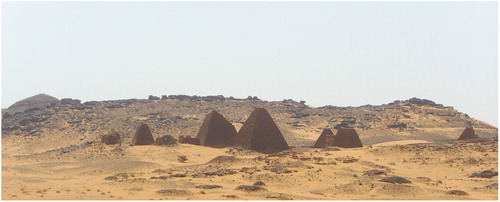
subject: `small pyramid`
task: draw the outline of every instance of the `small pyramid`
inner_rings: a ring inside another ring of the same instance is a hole
[[[458,139],[459,140],[476,139],[480,138],[479,137],[479,136],[475,134],[473,127],[466,127]]]
[[[350,148],[363,147],[363,146],[359,137],[355,129],[353,128],[340,128],[342,129],[338,129],[337,133],[334,137],[333,144],[333,146],[337,146],[345,148]]]
[[[197,135],[201,145],[206,146],[221,148],[235,145],[234,144],[234,137],[236,136],[237,132],[234,126],[228,121],[219,113],[214,110],[208,114],[205,118],[201,127]]]
[[[112,132],[112,133],[105,135],[104,134],[101,138],[101,143],[107,144],[108,145],[119,144],[121,141],[121,139],[118,133],[116,132]]]
[[[313,147],[318,148],[323,148],[329,146],[333,146],[333,143],[334,135],[331,129],[324,129],[323,131],[317,140]]]
[[[169,146],[173,146],[177,145],[177,140],[173,137],[170,135],[165,135],[161,137],[157,137],[155,141],[155,145],[162,145]]]
[[[143,123],[138,128],[132,140],[132,145],[151,145],[154,143],[154,139],[150,130],[147,124]]]
[[[237,134],[235,140],[235,146],[258,151],[265,152],[271,152],[280,151],[284,150],[289,149],[288,145],[282,134],[270,115],[264,108],[256,108],[251,114],[245,122]]]

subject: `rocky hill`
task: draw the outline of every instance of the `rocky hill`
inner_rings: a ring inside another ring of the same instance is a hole
[[[125,137],[124,142],[129,142],[137,127],[142,123],[147,123],[151,129],[155,138],[167,134],[176,137],[181,135],[196,136],[205,116],[212,110],[216,110],[232,123],[238,130],[254,108],[261,107],[268,109],[290,146],[312,146],[324,127],[333,128],[349,127],[356,128],[364,145],[396,140],[406,140],[411,139],[433,141],[456,139],[465,127],[471,125],[482,138],[498,137],[498,129],[479,120],[474,119],[452,107],[444,106],[429,100],[416,98],[379,105],[367,105],[356,107],[346,107],[326,106],[315,108],[306,105],[304,101],[299,102],[288,100],[272,102],[260,100],[256,97],[249,97],[245,99],[227,98],[223,96],[196,96],[174,95],[158,97],[150,95],[148,99],[131,99],[125,100],[80,102],[80,100],[67,98],[61,100],[42,94],[18,102],[2,112],[2,149],[10,154],[25,154],[42,152],[98,140],[100,136],[115,131]]]

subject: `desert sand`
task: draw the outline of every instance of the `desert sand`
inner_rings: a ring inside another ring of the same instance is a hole
[[[48,199],[58,200],[153,199],[199,200],[246,199],[258,200],[267,199],[319,200],[362,199],[366,200],[391,199],[423,199],[442,200],[477,199],[496,200],[498,196],[498,177],[486,178],[470,178],[471,173],[497,169],[497,141],[455,141],[443,143],[432,143],[411,140],[390,142],[350,149],[333,147],[323,148],[296,148],[275,154],[262,154],[254,151],[229,148],[220,149],[186,144],[181,144],[172,147],[162,146],[152,146],[108,145],[97,143],[66,151],[54,151],[31,155],[14,155],[2,154],[2,198],[27,200]],[[251,191],[236,190],[239,185],[252,185],[258,181],[264,182],[263,190]],[[412,183],[396,184],[378,181],[388,176],[400,176]],[[446,194],[451,190],[460,190],[469,194],[464,196]],[[196,187],[202,185],[218,185],[218,188],[206,189]],[[371,175],[364,173],[371,170],[381,171]],[[185,156],[187,161],[179,162],[179,156]],[[218,156],[220,160],[209,162]]]
[[[477,200],[498,200],[498,129],[452,108],[442,106],[431,101],[412,99],[379,106],[341,107],[328,106],[315,108],[293,101],[269,102],[256,99],[186,98],[179,96],[183,99],[139,100],[130,100],[81,103],[73,100],[66,103],[53,99],[54,104],[49,107],[33,108],[33,99],[6,110],[2,118],[2,199],[25,200],[137,200],[141,199],[210,200],[353,200],[357,199],[370,200]],[[216,148],[186,144],[179,144],[172,146],[130,145],[136,128],[143,123],[148,123],[154,138],[169,134],[176,138],[182,135],[195,136],[202,124],[204,118],[211,110],[217,110],[239,130],[252,110],[260,106],[268,110],[291,149],[269,154],[234,147]],[[338,126],[355,128],[364,146],[360,148],[311,148],[324,128],[331,128],[335,134]],[[107,145],[100,142],[100,136],[117,131],[123,137],[120,145]],[[464,128],[471,124],[481,139],[471,140],[456,140]]]

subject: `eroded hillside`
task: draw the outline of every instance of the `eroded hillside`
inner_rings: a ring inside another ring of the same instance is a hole
[[[129,142],[137,127],[142,123],[147,123],[155,136],[170,135],[176,137],[183,135],[196,136],[206,114],[213,110],[219,112],[239,129],[254,108],[261,107],[268,109],[290,146],[311,146],[324,128],[355,127],[364,145],[388,141],[413,139],[430,141],[456,139],[467,125],[472,125],[480,137],[486,138],[497,137],[497,128],[469,116],[450,107],[446,107],[428,100],[414,98],[404,101],[399,101],[377,106],[368,105],[357,107],[343,107],[327,106],[315,108],[308,106],[303,102],[296,102],[292,100],[285,100],[277,102],[262,101],[255,97],[244,99],[225,98],[221,96],[198,97],[194,96],[164,96],[160,98],[151,95],[149,99],[136,99],[109,101],[95,101],[82,103],[78,100],[64,99],[54,104],[52,99],[50,104],[25,109],[21,112],[11,108],[4,110],[2,122],[2,142],[4,154],[22,154],[37,153],[98,140],[100,136],[117,130],[124,138],[124,143]]]

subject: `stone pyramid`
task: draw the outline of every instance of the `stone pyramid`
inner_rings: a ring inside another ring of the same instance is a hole
[[[289,149],[288,145],[286,141],[275,123],[268,112],[263,108],[256,108],[251,114],[245,122],[237,134],[235,140],[235,146],[267,153],[280,151],[284,150]]]
[[[333,144],[333,146],[337,146],[345,148],[350,148],[363,147],[363,146],[359,137],[355,129],[353,128],[340,128],[342,129],[338,129],[337,133],[334,137]]]
[[[323,131],[317,140],[313,147],[320,148],[321,148],[329,146],[333,146],[333,143],[334,135],[331,129],[324,129]]]
[[[116,132],[112,132],[112,133],[105,135],[104,134],[101,138],[101,143],[108,144],[106,145],[119,144],[121,141],[121,139],[118,133]]]
[[[459,140],[476,139],[480,138],[479,137],[479,136],[475,134],[473,127],[466,127],[464,131],[462,133],[458,139]]]
[[[132,140],[132,145],[150,145],[154,144],[154,139],[150,130],[147,124],[143,123],[138,128]]]
[[[237,132],[234,126],[228,121],[219,113],[214,110],[208,114],[205,118],[201,127],[197,135],[201,145],[206,146],[221,148],[235,145],[234,144],[234,137],[236,136]]]

